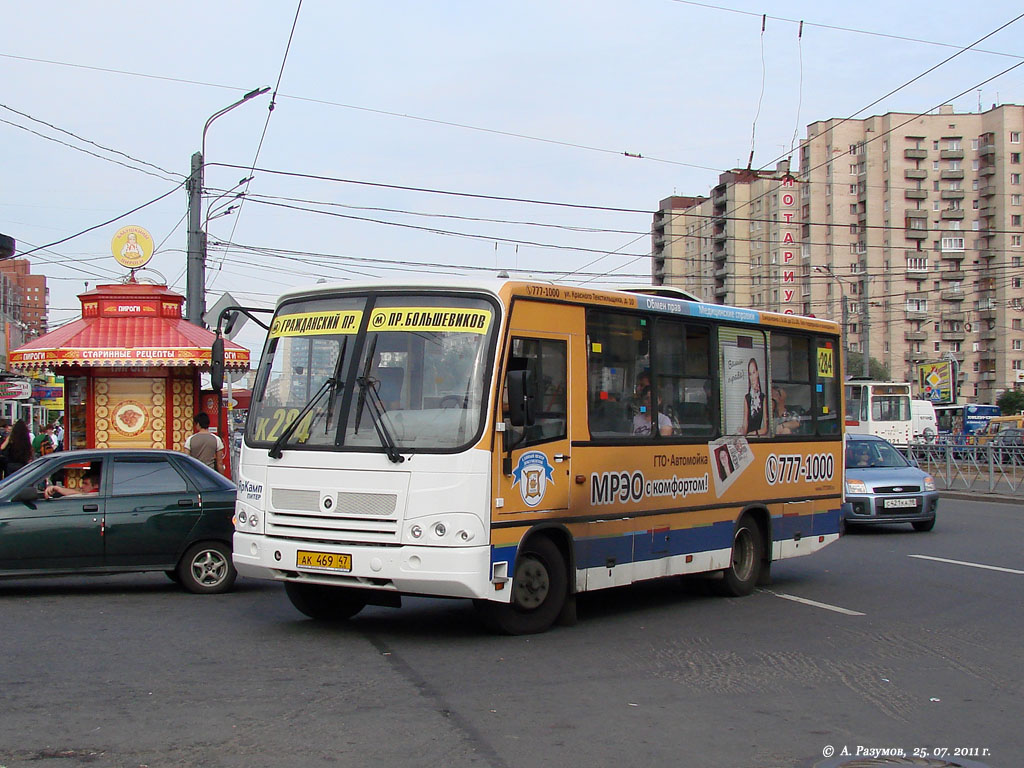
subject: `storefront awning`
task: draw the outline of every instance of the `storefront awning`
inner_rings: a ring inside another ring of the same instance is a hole
[[[12,369],[27,371],[76,365],[90,367],[209,367],[215,333],[187,322],[181,316],[182,297],[163,286],[130,283],[104,286],[80,295],[84,316],[9,353],[9,364]],[[240,345],[225,340],[225,367],[230,370],[249,370],[250,352]]]

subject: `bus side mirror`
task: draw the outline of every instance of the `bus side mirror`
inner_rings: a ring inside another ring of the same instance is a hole
[[[211,387],[215,392],[222,392],[224,381],[224,342],[223,337],[218,336],[214,341],[211,352],[211,363],[210,367]]]
[[[508,371],[506,384],[509,402],[509,416],[510,424],[517,427],[532,426],[535,422],[536,384],[531,371],[527,370]]]

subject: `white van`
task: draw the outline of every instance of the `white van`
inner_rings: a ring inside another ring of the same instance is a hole
[[[915,399],[911,401],[912,435],[914,440],[930,442],[934,441],[938,433],[938,424],[934,407],[931,401]]]

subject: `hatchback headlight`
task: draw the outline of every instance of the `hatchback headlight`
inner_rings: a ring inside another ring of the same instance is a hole
[[[864,494],[868,493],[868,488],[865,482],[860,480],[854,480],[846,479],[846,492],[849,494]]]
[[[936,491],[936,484],[934,479],[931,475],[926,475],[924,479],[924,487],[925,491]]]

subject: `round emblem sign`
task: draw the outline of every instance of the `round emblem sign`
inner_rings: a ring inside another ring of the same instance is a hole
[[[142,404],[129,400],[121,402],[114,408],[111,419],[112,425],[116,431],[123,435],[130,437],[137,435],[145,429],[148,421],[148,411]]]
[[[150,261],[154,249],[152,237],[148,231],[141,227],[132,225],[124,227],[117,231],[111,243],[111,247],[114,258],[123,266],[132,269],[140,268]]]

